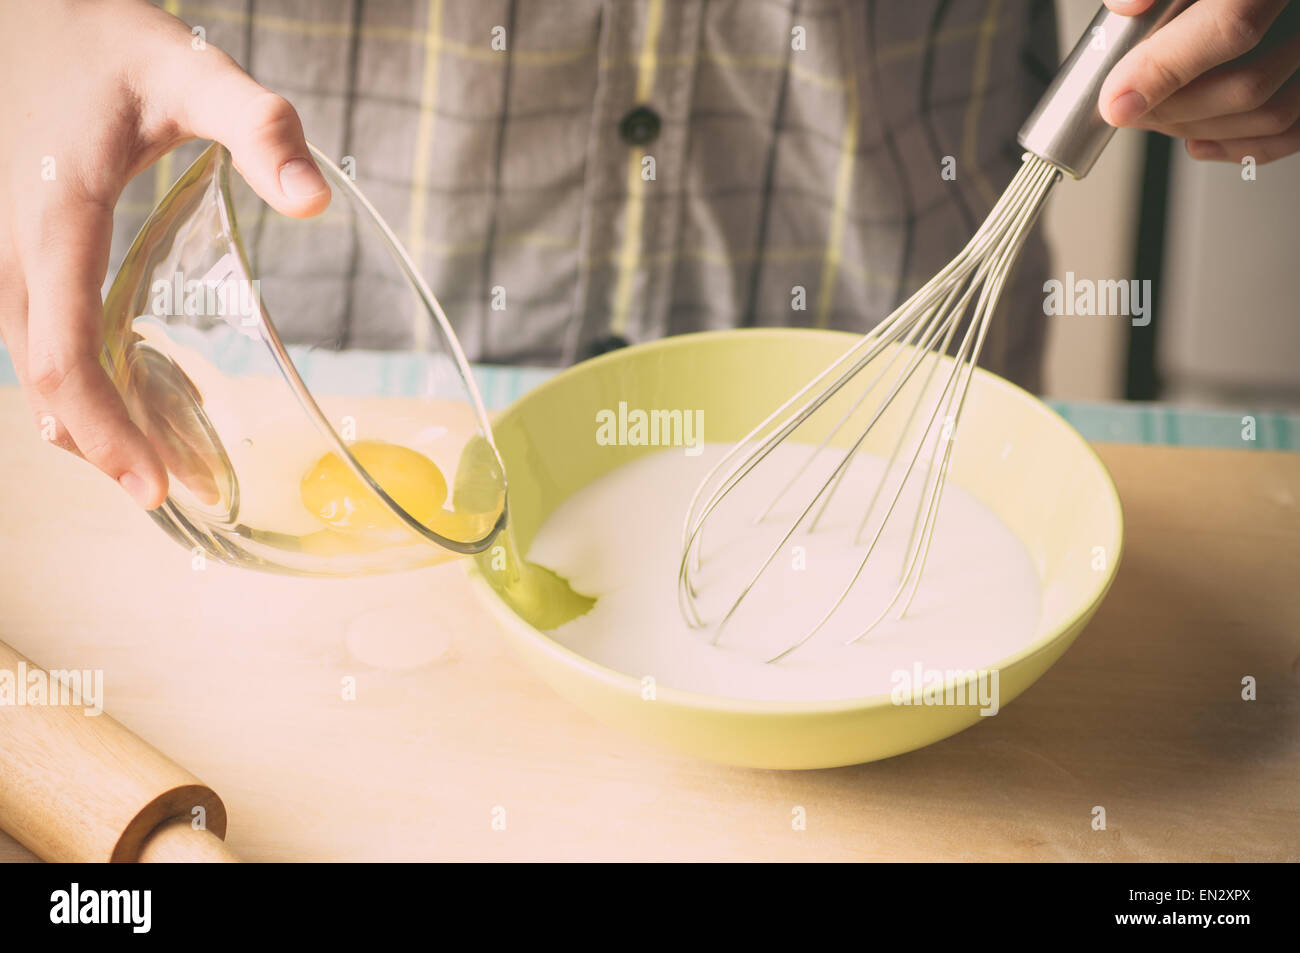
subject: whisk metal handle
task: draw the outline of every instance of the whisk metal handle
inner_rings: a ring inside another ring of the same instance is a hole
[[[1158,0],[1147,12],[1133,17],[1122,16],[1102,7],[1061,67],[1047,90],[1019,132],[1018,141],[1024,148],[1050,162],[1075,178],[1082,178],[1088,173],[1115,131],[1101,116],[1097,104],[1101,88],[1112,67],[1127,53],[1189,6],[1193,0]]]

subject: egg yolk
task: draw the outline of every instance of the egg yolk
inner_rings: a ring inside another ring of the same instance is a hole
[[[447,483],[440,469],[427,457],[408,448],[380,441],[369,440],[355,442],[348,448],[359,463],[396,503],[416,520],[438,532],[440,524],[457,516],[442,509],[448,493]],[[300,486],[301,500],[307,509],[335,529],[351,531],[399,529],[403,524],[369,486],[364,483],[336,453],[331,452],[321,457],[303,476]]]

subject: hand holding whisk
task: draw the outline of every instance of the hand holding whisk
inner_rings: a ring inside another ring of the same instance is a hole
[[[892,612],[906,613],[917,591],[931,545],[967,392],[988,328],[1008,276],[1052,188],[1064,172],[1081,179],[1088,172],[1115,130],[1101,118],[1096,105],[1101,86],[1112,66],[1135,45],[1174,17],[1191,0],[1165,0],[1136,18],[1100,10],[1020,132],[1019,141],[1027,151],[1021,167],[967,246],[945,267],[869,333],[751,431],[706,476],[693,497],[684,523],[678,587],[680,609],[691,626],[705,626],[698,580],[707,521],[728,495],[786,439],[813,444],[807,461],[753,522],[770,518],[778,502],[799,488],[815,459],[830,446],[842,451],[835,467],[796,508],[798,514],[723,613],[711,637],[716,645],[744,600],[800,530],[813,534],[861,449],[892,443],[885,470],[864,509],[853,541],[864,546],[858,568],[817,622],[766,661],[777,662],[808,642],[846,602],[900,509],[914,510],[897,583],[884,607],[850,641],[860,640]]]

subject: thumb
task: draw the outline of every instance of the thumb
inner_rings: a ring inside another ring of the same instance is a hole
[[[190,63],[182,83],[170,85],[173,92],[171,114],[183,135],[218,141],[230,150],[234,164],[254,191],[274,209],[292,217],[308,217],[322,212],[330,202],[330,188],[311,157],[297,112],[287,100],[257,84],[225,53],[208,44],[205,49],[188,51],[186,55],[198,58]]]
[[[1153,5],[1154,0],[1104,0],[1105,6],[1112,12],[1125,16],[1135,16],[1143,13]]]

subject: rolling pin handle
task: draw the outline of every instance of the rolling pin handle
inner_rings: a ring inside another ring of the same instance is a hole
[[[137,860],[142,863],[227,863],[240,861],[220,837],[208,830],[194,828],[189,820],[183,817],[176,817],[162,823],[148,835],[141,846]]]

